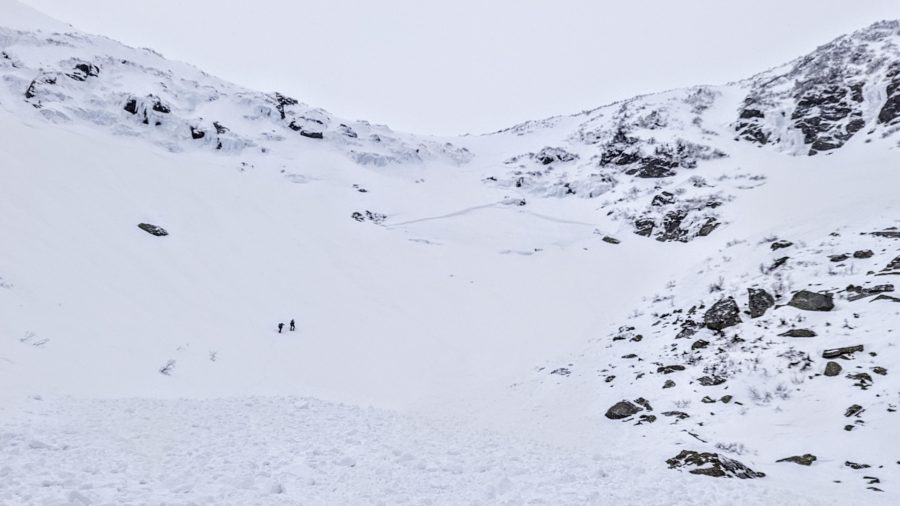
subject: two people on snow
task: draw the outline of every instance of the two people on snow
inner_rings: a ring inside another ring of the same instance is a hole
[[[291,319],[289,323],[289,330],[291,331],[295,331],[295,323],[294,319]],[[282,333],[284,325],[285,324],[280,322],[277,327],[278,329],[278,333]]]

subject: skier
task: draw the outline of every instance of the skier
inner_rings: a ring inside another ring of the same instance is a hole
[[[279,324],[278,322],[278,333],[282,333],[283,327],[284,327],[284,323],[280,322]]]
[[[289,330],[291,331],[295,331],[295,322],[292,318],[289,324]]]

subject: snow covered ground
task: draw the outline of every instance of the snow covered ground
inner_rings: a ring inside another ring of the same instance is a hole
[[[651,505],[710,504],[766,505],[784,503],[801,505],[843,504],[823,490],[816,498],[790,491],[788,482],[775,486],[752,480],[719,480],[687,475],[674,480],[662,470],[649,469],[634,451],[618,455],[576,449],[565,451],[507,435],[442,426],[379,410],[296,398],[248,397],[235,399],[178,400],[32,400],[1,412],[4,422],[0,438],[0,504],[163,504],[180,505],[307,504],[311,505],[356,504],[643,504]]]
[[[442,139],[392,132],[388,127],[343,119],[280,95],[244,90],[152,52],[77,32],[9,0],[0,2],[0,238],[0,504],[774,504],[895,504],[900,498],[899,355],[893,334],[900,317],[891,279],[900,272],[900,248],[896,124],[891,103],[900,24],[881,23],[745,82],[649,95],[574,115],[531,122],[491,135]],[[670,469],[666,461],[683,450],[715,452],[767,475],[753,480],[713,478]],[[824,313],[785,306],[797,290],[828,293],[835,306]],[[732,296],[740,321],[715,329],[704,321],[709,307]],[[866,350],[837,357],[843,373],[825,376],[825,350],[860,344]],[[747,288],[767,290],[776,306],[751,319]],[[620,421],[605,417],[610,405],[625,400],[639,410]],[[818,458],[810,467],[775,460],[808,452]],[[275,324],[296,318],[298,331],[278,335]],[[137,227],[141,222],[163,227],[169,234],[159,238]],[[780,336],[798,328],[816,334],[812,338]]]

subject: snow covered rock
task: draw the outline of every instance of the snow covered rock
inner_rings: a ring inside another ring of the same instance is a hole
[[[717,453],[682,450],[678,455],[666,461],[670,469],[685,469],[692,474],[714,477],[721,477],[745,479],[752,479],[765,477],[764,473],[754,471],[739,461],[725,457]]]
[[[617,420],[627,418],[634,415],[643,410],[644,409],[627,400],[622,400],[609,408],[605,415],[608,419]]]
[[[749,288],[748,291],[748,301],[749,313],[751,318],[758,318],[764,315],[768,309],[774,306],[775,302],[774,298],[770,293],[763,289]]]
[[[834,307],[833,298],[833,294],[829,293],[819,293],[806,290],[802,290],[795,293],[787,305],[803,310],[810,311],[831,311]]]
[[[704,315],[704,325],[708,328],[712,330],[720,331],[728,327],[740,324],[742,321],[740,317],[740,310],[734,298],[729,296],[722,299],[715,303]]]
[[[159,226],[151,224],[145,223],[140,223],[137,227],[150,234],[158,237],[167,236],[168,232],[163,228]]]

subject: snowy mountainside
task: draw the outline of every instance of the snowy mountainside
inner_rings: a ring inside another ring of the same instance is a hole
[[[443,139],[392,132],[388,127],[341,119],[281,94],[246,90],[154,53],[70,29],[8,0],[0,1],[0,87],[0,315],[0,504],[184,501],[214,503],[376,502],[387,497],[438,503],[600,503],[641,497],[649,504],[895,503],[900,493],[896,327],[900,317],[894,285],[900,251],[896,118],[898,22],[883,22],[839,39],[798,60],[740,82],[645,95],[578,114],[528,122],[494,134]],[[215,425],[230,412],[289,436],[290,443],[259,433],[244,458],[229,460],[229,424]],[[170,471],[195,468],[187,437],[175,430],[140,443],[145,428],[173,423],[182,420],[221,480]],[[487,429],[543,444],[520,452],[521,443],[477,432]],[[85,429],[109,413],[111,441]],[[406,471],[373,499],[372,488],[397,468]],[[299,330],[278,334],[275,325],[293,318]],[[427,417],[445,428],[434,432],[411,415]],[[695,474],[734,476],[751,480],[716,480]],[[825,301],[818,312],[794,306]],[[53,477],[35,478],[35,469],[51,470]],[[465,502],[455,491],[470,482]],[[161,454],[173,466],[159,473]]]
[[[746,145],[761,146],[793,155],[827,153],[845,146],[858,132],[857,141],[897,148],[897,123],[900,119],[900,22],[887,20],[839,38],[790,63],[739,82],[720,86],[702,86],[637,97],[578,114],[523,123],[490,136],[532,138],[524,153],[507,153],[503,161],[508,170],[492,171],[485,181],[521,195],[594,198],[600,200],[601,209],[618,217],[636,233],[665,241],[687,241],[713,233],[721,224],[716,208],[732,199],[737,192],[712,183],[696,168],[709,162],[741,164]],[[754,173],[747,173],[741,187],[761,184]]]
[[[92,124],[119,135],[140,136],[173,151],[196,149],[220,150],[227,152],[280,150],[283,144],[309,149],[316,143],[325,144],[362,164],[384,165],[390,163],[445,159],[464,164],[471,156],[464,150],[426,138],[396,133],[386,127],[362,121],[346,121],[280,93],[265,94],[244,89],[215,78],[189,65],[167,60],[152,50],[131,48],[106,38],[75,32],[33,32],[3,28],[0,32],[0,67],[3,71],[2,101],[9,107],[32,107],[48,121],[61,124],[76,122]]]

